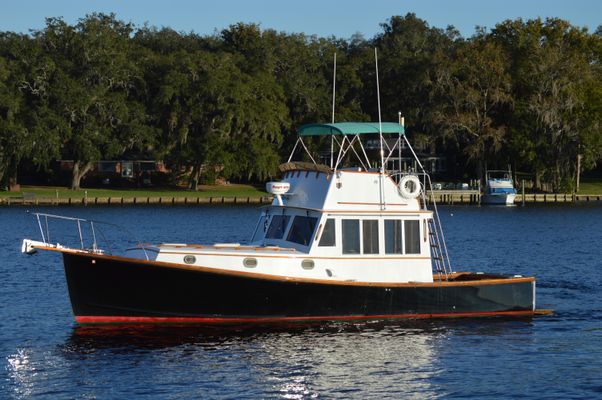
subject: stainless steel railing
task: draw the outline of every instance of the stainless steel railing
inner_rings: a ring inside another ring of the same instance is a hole
[[[101,227],[104,226],[110,226],[118,229],[122,231],[131,238],[130,241],[137,243],[137,247],[143,250],[147,261],[149,258],[146,247],[128,230],[122,226],[107,222],[52,214],[42,213],[30,213],[35,216],[39,227],[43,242],[46,244],[51,244],[51,233],[48,221],[53,219],[67,221],[72,221],[76,224],[80,247],[81,250],[99,254],[108,253],[106,254],[113,255],[113,247],[105,235]],[[85,243],[90,241],[85,239],[82,227],[88,226],[91,237],[91,247],[86,247]],[[98,246],[98,237],[100,237],[108,250],[101,250]]]

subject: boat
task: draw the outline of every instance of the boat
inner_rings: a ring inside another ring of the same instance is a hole
[[[436,206],[426,195],[431,180],[423,168],[420,173],[388,169],[388,165],[401,165],[401,148],[412,150],[401,122],[373,123],[347,122],[303,125],[298,131],[298,139],[287,162],[281,165],[282,179],[267,183],[267,189],[273,196],[272,203],[260,209],[253,235],[246,243],[187,244],[182,243],[140,244],[117,255],[97,242],[100,222],[36,212],[42,240],[24,239],[21,251],[30,255],[42,249],[62,254],[69,294],[76,324],[192,323],[199,324],[256,324],[282,322],[462,317],[530,317],[537,314],[534,277],[476,272],[456,272],[452,269]],[[55,218],[72,221],[77,228],[81,246],[69,246],[49,242],[48,220]],[[330,163],[318,163],[305,143],[311,140],[330,142]],[[82,236],[84,231],[92,232],[91,246]],[[292,157],[299,152],[303,155],[298,161]]]
[[[517,193],[513,185],[513,181],[511,171],[510,169],[506,170],[486,170],[486,181],[485,192],[481,200],[483,204],[498,205],[505,205],[509,206],[514,205],[515,198]]]

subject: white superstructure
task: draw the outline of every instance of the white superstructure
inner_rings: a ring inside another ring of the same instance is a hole
[[[386,208],[381,210],[378,187],[379,174],[374,172],[342,170],[334,174],[299,169],[286,172],[283,180],[290,183],[290,191],[284,197],[282,206],[276,200],[262,211],[250,245],[224,244],[209,246],[161,245],[156,260],[233,270],[251,271],[257,273],[303,278],[369,282],[432,282],[433,278],[427,220],[432,218],[432,212],[422,210],[417,199],[402,198],[395,182],[387,176],[384,184],[385,188]]]
[[[337,143],[340,150],[336,163],[330,166],[315,163],[289,162],[280,166],[283,173],[282,182],[269,182],[266,189],[275,195],[273,203],[263,209],[249,245],[232,244],[197,245],[163,244],[158,246],[157,261],[302,279],[363,282],[433,282],[433,267],[431,248],[435,248],[437,260],[434,264],[437,274],[447,273],[444,260],[447,256],[439,239],[433,212],[426,208],[423,188],[425,175],[422,182],[416,175],[391,174],[383,169],[373,168],[359,138],[363,131],[374,126],[363,123],[347,124],[309,125],[307,136],[323,134],[324,129],[331,129],[334,136],[339,128],[344,138]],[[364,156],[360,167],[339,168],[346,153],[352,151],[359,157],[360,152],[354,148],[358,143]],[[403,126],[388,123],[387,127],[399,133],[398,147],[402,145]],[[391,148],[388,154],[398,156]],[[357,131],[348,133],[354,127]]]

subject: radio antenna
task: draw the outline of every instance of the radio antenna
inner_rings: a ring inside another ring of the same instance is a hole
[[[336,51],[334,54],[333,74],[333,78],[332,99],[332,123],[335,123],[335,108],[336,88],[336,70],[337,66],[336,57]]]
[[[334,54],[333,74],[333,78],[332,101],[332,122],[334,125],[335,121],[335,110],[336,88],[336,51]],[[330,167],[333,168],[333,164],[334,142],[334,135],[331,135],[331,140],[330,163]]]
[[[374,48],[375,60],[376,79],[377,93],[378,115],[379,125],[380,147],[381,168],[380,169],[380,195],[381,209],[386,209],[383,180],[385,171],[384,160],[384,152],[383,139],[382,126],[381,111],[380,94],[379,81],[378,66],[378,62],[377,47]]]

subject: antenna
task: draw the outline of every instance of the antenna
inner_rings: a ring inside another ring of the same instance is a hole
[[[384,159],[383,140],[382,129],[381,108],[380,97],[379,80],[378,65],[378,61],[377,48],[374,49],[375,55],[375,61],[376,77],[377,95],[378,113],[379,127],[380,145],[381,167],[381,173],[384,172]]]
[[[332,122],[334,125],[335,121],[335,110],[336,88],[336,51],[334,54],[333,76],[333,80],[332,103]],[[333,163],[334,141],[334,137],[335,136],[331,135],[331,140],[330,163],[330,167],[333,168]]]
[[[398,170],[397,172],[398,180],[398,184],[401,178],[401,147],[402,143],[401,138],[401,131],[398,136],[399,145],[398,146]],[[398,117],[399,123],[404,129],[404,133],[405,135],[404,117],[402,117],[402,114],[400,110],[398,113]]]
[[[377,93],[378,114],[379,124],[380,148],[381,167],[380,170],[380,195],[381,209],[386,209],[384,194],[383,178],[385,169],[384,164],[384,150],[383,143],[382,124],[381,113],[380,94],[379,81],[378,66],[378,62],[377,47],[374,48],[375,58],[376,79]]]
[[[332,99],[332,123],[335,123],[335,108],[336,88],[336,69],[337,65],[336,60],[336,51],[334,54],[333,76],[333,80]]]

